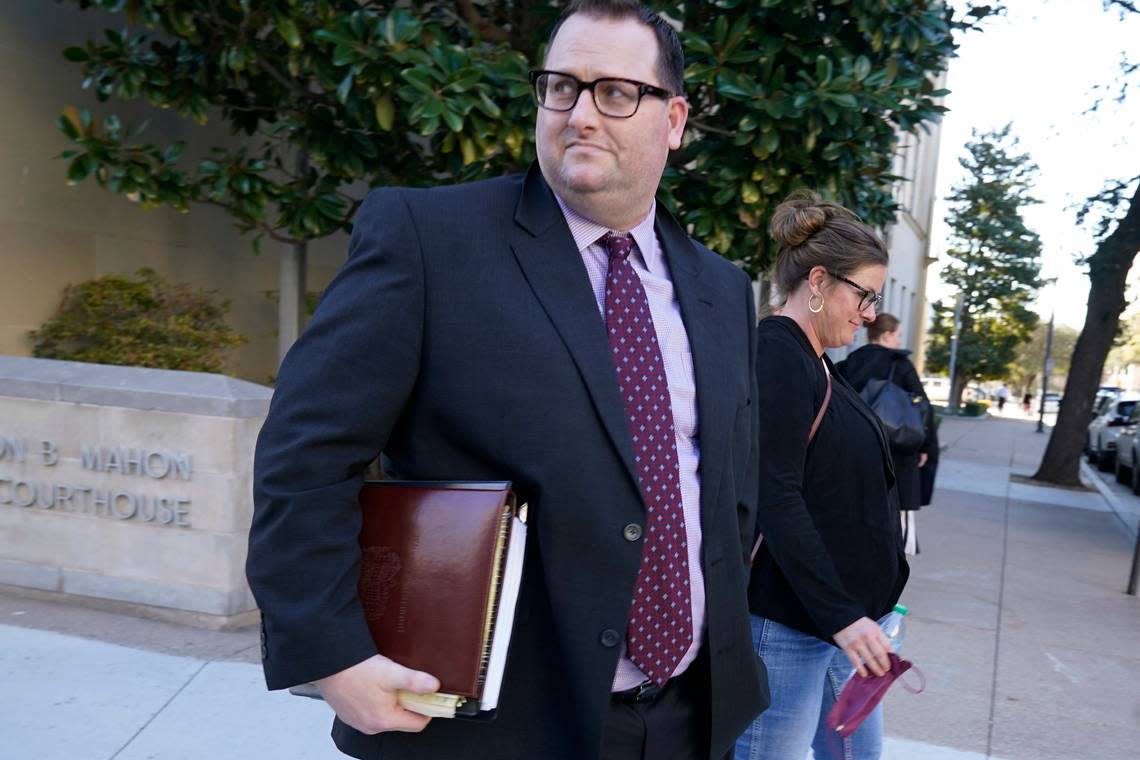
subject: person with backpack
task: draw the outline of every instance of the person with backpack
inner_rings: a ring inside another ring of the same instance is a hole
[[[901,348],[901,324],[898,318],[888,313],[880,313],[867,327],[868,343],[853,352],[836,366],[839,372],[874,407],[870,392],[877,391],[881,398],[888,382],[891,390],[914,407],[916,414],[909,424],[921,424],[920,429],[911,434],[909,441],[891,440],[891,456],[895,474],[906,553],[914,556],[919,550],[914,513],[930,500],[923,497],[922,476],[928,474],[932,482],[934,473],[922,473],[923,468],[936,466],[938,442],[929,402],[915,367],[908,358],[910,351]],[[891,419],[882,419],[891,439]]]
[[[757,523],[748,593],[754,648],[767,669],[771,705],[737,741],[735,760],[786,760],[805,757],[812,748],[816,760],[873,760],[881,754],[882,714],[880,705],[851,736],[842,737],[825,720],[852,671],[882,675],[889,666],[890,642],[880,626],[897,601],[910,573],[902,545],[897,506],[890,492],[894,481],[888,443],[879,420],[853,387],[835,369],[824,349],[848,345],[861,325],[876,319],[889,256],[879,236],[850,211],[803,190],[776,207],[769,230],[778,245],[774,281],[784,300],[777,313],[759,322],[756,358],[759,473]]]

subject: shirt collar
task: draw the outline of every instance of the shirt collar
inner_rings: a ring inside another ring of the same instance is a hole
[[[656,203],[654,199],[647,215],[639,224],[629,230],[648,270],[653,273],[657,273],[664,264],[654,231]],[[579,252],[583,252],[592,245],[596,244],[601,237],[612,230],[581,215],[562,200],[559,196],[555,195]]]

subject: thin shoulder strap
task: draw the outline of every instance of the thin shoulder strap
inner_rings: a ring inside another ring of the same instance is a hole
[[[899,363],[897,359],[901,358],[897,355],[891,355],[890,367],[886,380],[891,383],[895,383],[895,375],[896,369]]]
[[[812,424],[807,441],[809,446],[814,438],[818,429],[822,422],[824,414],[828,406],[831,397],[832,389],[831,375],[825,364],[824,366],[827,383],[825,394],[822,404]],[[762,532],[758,534],[750,555],[749,565],[753,565],[759,550],[764,540],[764,536]]]
[[[824,398],[820,408],[811,427],[807,441],[810,446],[818,429],[822,422],[824,414],[828,407],[832,392],[832,384],[830,372],[826,370],[825,364],[825,372],[827,379],[827,384]]]

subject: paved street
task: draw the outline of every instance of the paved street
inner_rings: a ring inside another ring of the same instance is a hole
[[[1107,476],[1087,492],[1047,488],[1011,481],[1010,474],[1032,474],[1048,437],[1034,432],[1034,423],[1007,409],[1004,418],[946,419],[940,432],[945,449],[935,503],[918,515],[922,553],[913,560],[912,580],[903,598],[912,611],[904,654],[926,672],[928,686],[919,696],[894,688],[887,699],[887,744],[884,757],[893,760],[1114,760],[1135,757],[1140,741],[1140,600],[1124,595],[1140,501]],[[257,661],[257,633],[205,631],[0,591],[0,760],[332,760],[339,756],[328,739],[330,713],[325,704],[265,691]]]

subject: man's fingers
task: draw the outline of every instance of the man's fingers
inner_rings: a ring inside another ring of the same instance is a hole
[[[440,683],[437,678],[427,673],[410,669],[389,660],[384,668],[381,678],[381,683],[384,688],[393,692],[400,689],[422,694],[429,694],[439,691]]]
[[[388,731],[411,732],[413,733],[422,731],[431,720],[431,718],[399,706],[399,713],[394,716]]]
[[[419,732],[426,726],[431,718],[408,710],[398,703],[396,691],[400,689],[422,694],[438,691],[440,685],[438,679],[426,673],[406,668],[380,655],[375,656],[316,682],[323,696],[344,723],[367,735],[388,731]]]

